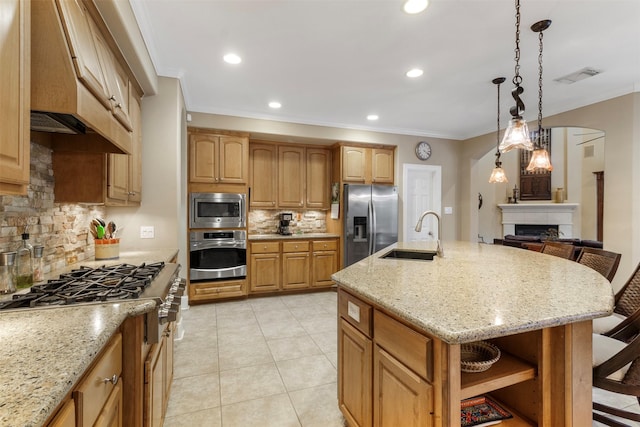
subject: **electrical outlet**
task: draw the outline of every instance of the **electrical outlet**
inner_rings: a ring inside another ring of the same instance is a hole
[[[140,238],[145,239],[151,239],[155,237],[155,231],[154,226],[141,226],[140,229]]]

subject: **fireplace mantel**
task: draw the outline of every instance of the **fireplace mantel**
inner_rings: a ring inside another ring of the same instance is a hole
[[[515,224],[537,224],[558,225],[559,231],[564,238],[573,238],[573,216],[580,204],[575,203],[519,203],[515,204],[497,204],[502,211],[503,236],[515,234]]]

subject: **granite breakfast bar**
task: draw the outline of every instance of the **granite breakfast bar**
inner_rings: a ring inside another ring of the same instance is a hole
[[[513,414],[513,418],[502,421],[503,426],[591,426],[591,319],[612,313],[613,293],[610,283],[598,273],[582,265],[556,257],[510,247],[462,242],[446,242],[443,256],[430,261],[381,258],[393,248],[415,251],[435,250],[435,243],[397,243],[331,276],[338,283],[339,299],[338,374],[339,405],[350,426],[421,425],[460,426],[460,400],[487,395],[500,402]],[[488,339],[502,350],[501,359],[484,373],[462,373],[460,369],[460,344]]]

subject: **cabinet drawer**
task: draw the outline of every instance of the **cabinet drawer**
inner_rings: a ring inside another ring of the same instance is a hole
[[[324,241],[313,241],[312,244],[313,251],[324,251],[337,250],[338,245],[336,240],[328,240]]]
[[[373,316],[373,325],[375,342],[417,374],[429,381],[433,381],[433,341],[429,338],[413,330],[392,318],[375,309]]]
[[[250,245],[252,254],[267,253],[276,253],[280,251],[279,246],[279,242],[255,242]]]
[[[368,337],[371,338],[371,331],[372,307],[368,304],[340,289],[338,295],[339,315]]]
[[[75,392],[76,401],[79,418],[83,420],[83,425],[93,426],[104,405],[115,386],[111,381],[115,374],[118,383],[122,370],[122,337],[119,332],[111,340],[104,350],[94,366],[79,384]]]
[[[292,252],[308,252],[309,250],[309,241],[294,241],[292,242],[283,242],[283,247],[282,251],[283,253]]]

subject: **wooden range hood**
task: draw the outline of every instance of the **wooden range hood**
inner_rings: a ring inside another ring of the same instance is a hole
[[[100,61],[104,59],[104,52],[100,58],[96,46],[98,40],[103,41],[113,56],[122,64],[122,56],[95,7],[91,1],[75,0],[64,3],[53,0],[32,1],[31,32],[31,84],[32,140],[45,143],[57,151],[90,151],[108,153],[131,154],[132,132],[115,119],[115,109],[109,107],[110,99],[97,93],[90,80],[102,81],[102,87],[106,78],[100,69]],[[126,86],[126,98],[136,89]],[[93,56],[77,54],[82,51],[91,52]],[[54,120],[64,123],[58,129],[52,129],[58,126]],[[86,35],[94,35],[99,32],[99,40]],[[138,85],[132,77],[130,83]],[[99,71],[92,75],[91,69]]]

